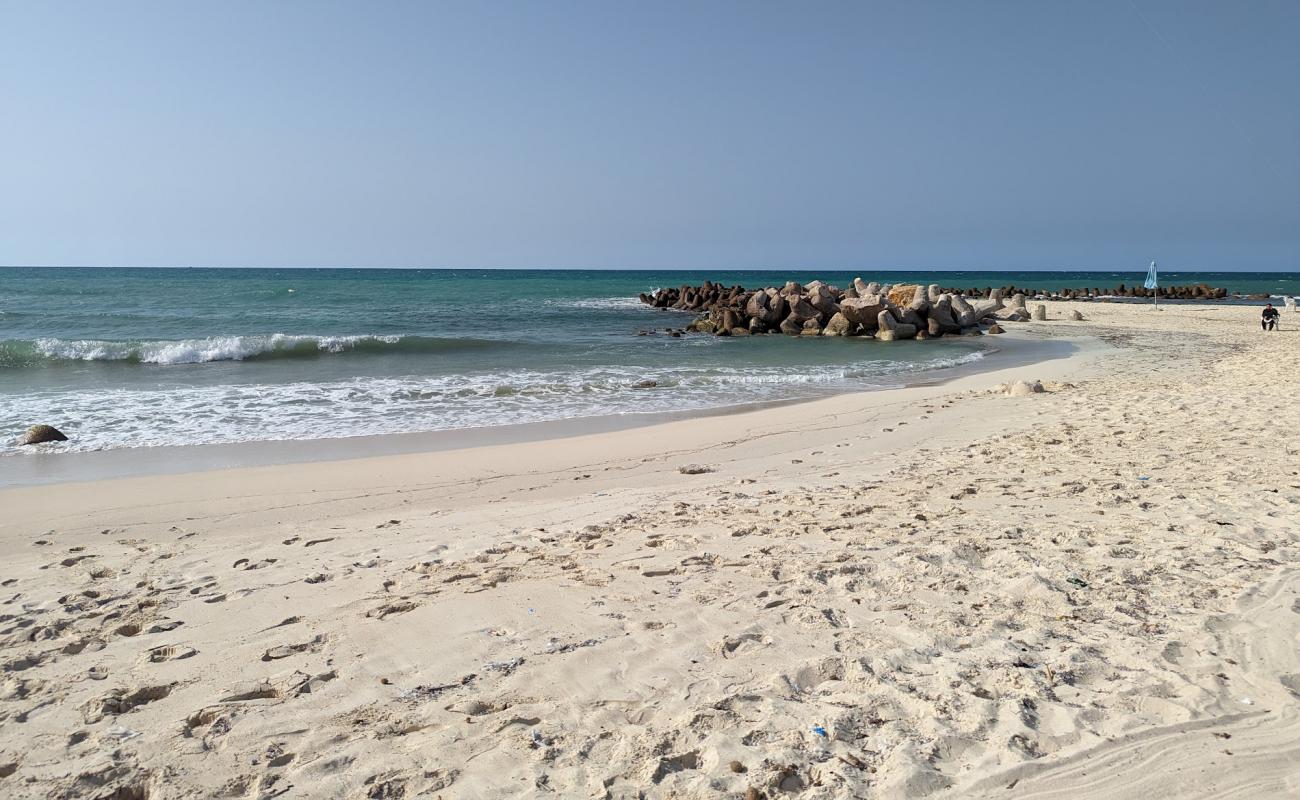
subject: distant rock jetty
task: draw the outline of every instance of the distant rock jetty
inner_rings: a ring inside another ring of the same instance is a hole
[[[663,289],[639,297],[643,303],[657,308],[689,311],[704,314],[685,329],[722,336],[782,333],[789,335],[864,336],[887,340],[982,334],[981,325],[994,325],[988,332],[1001,333],[997,321],[1024,321],[1047,318],[1044,306],[1037,306],[1031,315],[1025,304],[1027,299],[1060,300],[1099,299],[1112,296],[1151,297],[1151,290],[1124,287],[1106,291],[1099,289],[1073,289],[1052,293],[1014,287],[976,289],[944,288],[937,285],[867,283],[857,277],[845,290],[816,280],[805,286],[795,282],[754,290],[712,283]],[[1159,297],[1186,299],[1214,299],[1228,296],[1226,290],[1199,284],[1193,286],[1160,288]]]
[[[945,335],[980,334],[980,322],[1006,307],[1000,293],[970,302],[962,295],[941,291],[937,285],[898,284],[890,286],[856,280],[845,290],[815,280],[806,286],[793,282],[751,291],[739,286],[726,287],[707,281],[701,285],[659,290],[652,295],[642,294],[640,299],[649,305],[704,313],[686,329],[725,337],[779,332],[790,335],[871,336],[882,340],[928,338]]]

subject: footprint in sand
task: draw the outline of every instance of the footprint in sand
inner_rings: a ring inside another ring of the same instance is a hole
[[[266,699],[279,699],[283,698],[283,692],[268,682],[256,682],[239,686],[228,695],[219,699],[219,703],[232,703]]]
[[[279,646],[268,649],[260,659],[265,662],[282,659],[297,654],[307,652],[318,652],[329,639],[325,634],[321,634],[308,642],[296,644]]]
[[[366,615],[367,617],[382,620],[389,616],[404,613],[417,608],[419,604],[413,601],[405,600],[386,604],[370,611]]]
[[[267,567],[277,563],[279,559],[273,558],[269,558],[254,562],[247,558],[243,558],[236,561],[231,568],[241,568],[246,571],[259,569]]]
[[[146,652],[147,660],[152,663],[158,663],[189,658],[199,653],[195,648],[181,645],[165,645],[151,649]]]
[[[134,690],[116,689],[83,705],[82,710],[86,724],[93,724],[107,716],[116,716],[128,713],[144,705],[166,698],[172,691],[174,684],[142,687]]]

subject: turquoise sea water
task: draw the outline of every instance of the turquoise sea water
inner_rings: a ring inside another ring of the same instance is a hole
[[[2,268],[0,283],[0,455],[20,452],[8,443],[31,423],[54,423],[73,439],[52,449],[73,450],[265,440],[306,439],[464,428],[597,415],[699,409],[899,384],[918,372],[979,361],[990,341],[973,339],[886,343],[860,340],[638,336],[639,331],[684,325],[692,316],[650,309],[637,302],[637,293],[705,280],[751,287],[818,278],[842,285],[854,278],[983,287],[1010,284],[1056,289],[1140,284],[1144,273],[900,273],[609,271],[158,269]],[[1243,292],[1300,293],[1300,275],[1275,273],[1164,274],[1166,285],[1201,281]]]

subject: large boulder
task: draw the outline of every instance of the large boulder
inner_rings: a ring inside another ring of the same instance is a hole
[[[913,338],[917,335],[917,327],[906,323],[896,323],[892,329],[882,329],[876,333],[876,338],[882,341],[890,341]]]
[[[923,329],[927,327],[926,317],[916,309],[912,307],[908,307],[902,311],[901,316],[899,316],[900,322],[911,325],[918,329]]]
[[[764,326],[773,327],[779,324],[787,311],[785,298],[778,295],[772,295],[765,292],[757,292],[746,302],[745,311],[748,316],[761,322]]]
[[[31,445],[49,442],[62,441],[67,441],[68,437],[56,428],[49,425],[39,424],[30,427],[18,441],[18,445]]]
[[[821,331],[821,326],[819,321],[816,317],[811,319],[805,320],[800,334],[806,336],[813,336],[820,335]]]
[[[1032,313],[1032,319],[1039,321],[1043,321],[1047,320],[1047,312],[1046,305],[1040,303],[1035,306]]]
[[[904,308],[912,305],[919,294],[923,300],[925,297],[925,289],[919,285],[915,284],[898,284],[890,287],[887,295],[887,299],[889,303],[900,308]]]
[[[838,312],[842,314],[852,323],[873,330],[878,327],[877,318],[881,311],[885,310],[885,304],[878,294],[853,298],[847,298],[841,301]]]
[[[931,329],[931,333],[937,333],[933,326],[937,325],[937,332],[944,334],[956,333],[960,331],[960,327],[953,312],[952,297],[947,294],[941,294],[930,308],[928,316]]]
[[[822,335],[831,336],[846,336],[851,335],[856,326],[846,318],[842,312],[835,312],[831,317],[822,331]]]
[[[780,326],[780,331],[787,335],[797,336],[801,334],[803,329],[803,324],[801,320],[796,320],[792,315],[781,322]]]
[[[820,310],[801,297],[792,296],[788,298],[789,306],[789,310],[787,318],[792,318],[797,322],[801,323],[807,320],[814,319],[820,323],[825,317]]]
[[[1003,308],[1003,302],[999,295],[992,298],[981,300],[977,300],[972,306],[975,322],[977,323],[984,318],[993,314]]]
[[[890,309],[886,308],[880,311],[877,316],[877,327],[881,332],[888,331],[892,331],[898,324],[898,320]]]
[[[780,291],[780,294],[787,296],[796,296],[804,294],[804,288],[798,282],[792,281],[788,281]]]
[[[824,318],[828,318],[838,311],[835,295],[829,287],[819,282],[815,282],[808,288],[807,302],[820,311]]]
[[[976,313],[972,305],[963,296],[954,296],[952,299],[952,308],[960,327],[967,328],[977,325],[980,318]]]
[[[1015,293],[1010,300],[1010,308],[1020,308],[1022,309],[1026,307],[1026,299],[1024,293]]]

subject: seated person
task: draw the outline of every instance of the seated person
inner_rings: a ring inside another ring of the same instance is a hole
[[[1276,326],[1279,316],[1279,312],[1273,307],[1271,303],[1268,303],[1263,310],[1261,320],[1262,329],[1265,331],[1273,330]]]

